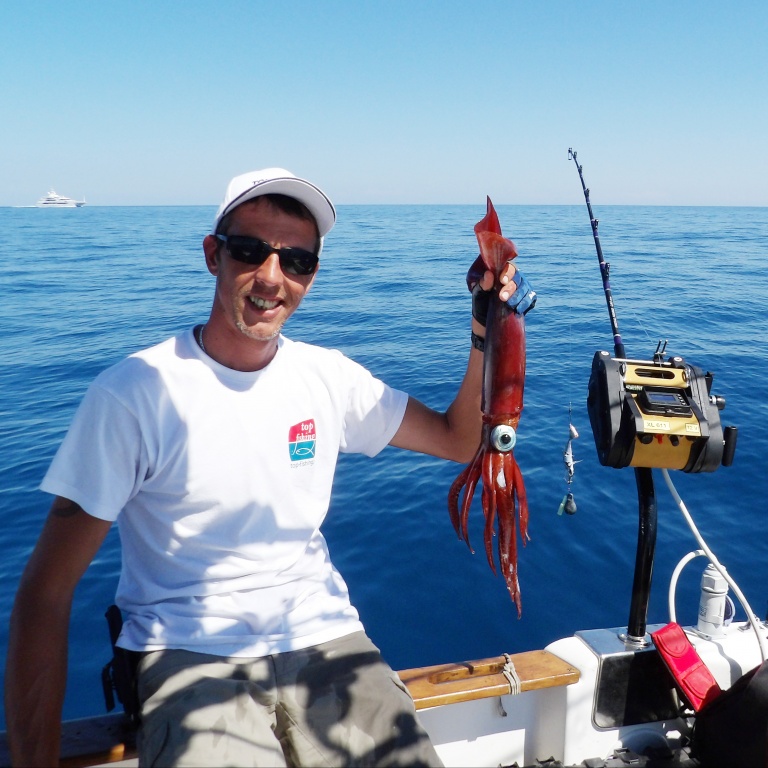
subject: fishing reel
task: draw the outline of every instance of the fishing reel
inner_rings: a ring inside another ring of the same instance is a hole
[[[725,406],[725,398],[711,395],[713,375],[674,356],[664,360],[660,344],[651,362],[614,358],[607,352],[599,351],[594,355],[588,389],[587,406],[600,464],[614,468],[633,467],[676,469],[691,473],[715,471],[720,465],[730,466],[735,452],[737,427],[721,427],[720,412]]]

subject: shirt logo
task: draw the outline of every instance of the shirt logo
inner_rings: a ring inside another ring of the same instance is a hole
[[[289,428],[289,440],[288,445],[291,464],[293,466],[305,465],[314,463],[316,444],[316,432],[314,420],[310,419],[299,423]]]

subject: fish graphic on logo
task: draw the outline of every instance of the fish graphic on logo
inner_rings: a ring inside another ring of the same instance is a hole
[[[316,441],[316,433],[314,419],[309,419],[296,424],[289,428],[289,440],[288,444],[290,457],[290,460],[293,466],[304,463],[312,463],[315,457]]]

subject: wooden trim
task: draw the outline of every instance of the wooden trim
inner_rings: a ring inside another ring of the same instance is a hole
[[[79,768],[130,759],[137,756],[135,745],[135,728],[123,712],[62,722],[61,755],[59,764],[60,768]]]
[[[415,702],[417,710],[471,700],[505,695],[511,693],[511,685],[502,672],[506,660],[504,655],[478,661],[448,664],[405,670],[398,673],[401,679],[407,686]],[[509,655],[521,682],[521,692],[568,685],[579,681],[579,671],[548,651],[540,650]]]
[[[59,768],[90,768],[94,766],[99,766],[115,762],[137,759],[138,755],[136,748],[123,744],[118,744],[108,751],[102,752],[85,754],[67,758],[60,758],[59,764]]]

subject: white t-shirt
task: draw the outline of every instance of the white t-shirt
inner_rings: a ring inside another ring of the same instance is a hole
[[[362,629],[357,612],[351,605],[345,583],[331,563],[320,527],[328,509],[338,451],[375,455],[389,443],[403,419],[408,395],[389,387],[339,352],[280,338],[278,352],[268,367],[256,372],[238,372],[219,365],[200,350],[191,331],[129,357],[101,374],[91,385],[40,488],[69,499],[97,518],[118,521],[124,561],[115,601],[127,615],[119,645],[132,650],[179,648],[227,656],[261,656],[315,645]]]

